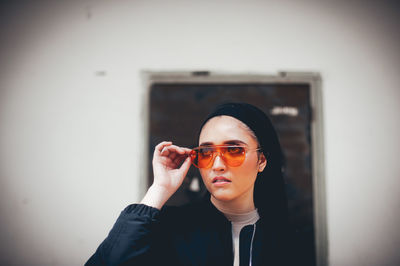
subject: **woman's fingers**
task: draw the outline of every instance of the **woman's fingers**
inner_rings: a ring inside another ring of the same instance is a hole
[[[173,143],[169,141],[165,141],[156,145],[154,155],[153,162],[155,163],[159,163],[170,169],[177,169],[181,167],[184,162],[190,155],[191,149],[186,148],[177,146],[172,144]]]
[[[189,154],[191,150],[187,148],[180,147],[175,145],[172,145],[172,142],[163,142],[156,146],[156,150],[159,151],[160,155],[163,156],[167,156],[171,157],[172,156],[174,158],[179,155],[185,155]]]
[[[183,155],[181,154],[185,154],[188,152],[185,150],[189,150],[190,149],[180,147],[175,145],[172,145],[165,148],[169,150],[168,151],[177,153]]]
[[[162,142],[157,145],[156,144],[155,151],[156,152],[161,153],[165,147],[172,145],[172,142],[168,141],[164,141]]]

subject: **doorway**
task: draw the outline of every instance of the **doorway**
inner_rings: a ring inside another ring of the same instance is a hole
[[[315,73],[292,73],[282,72],[277,75],[232,75],[216,74],[204,71],[199,72],[167,73],[146,72],[148,99],[148,131],[149,137],[147,167],[148,171],[147,186],[152,183],[151,157],[155,146],[160,142],[166,140],[171,140],[177,145],[187,147],[197,147],[198,131],[202,121],[213,108],[219,104],[229,102],[245,102],[255,105],[269,115],[278,134],[285,158],[284,175],[289,208],[289,221],[291,226],[298,234],[302,249],[297,251],[308,261],[308,265],[327,265],[326,211],[325,206],[325,190],[323,168],[321,85],[321,80],[319,75]],[[201,180],[200,174],[196,168],[191,167],[183,184],[167,203],[169,205],[180,205],[198,199],[203,196],[206,190]]]

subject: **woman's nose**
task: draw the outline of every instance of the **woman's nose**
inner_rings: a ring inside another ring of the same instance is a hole
[[[224,161],[221,156],[221,154],[217,153],[215,156],[212,167],[213,170],[217,171],[221,171],[226,169],[226,166]]]

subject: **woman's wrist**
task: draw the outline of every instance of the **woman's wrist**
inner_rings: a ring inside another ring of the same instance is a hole
[[[168,199],[171,197],[171,193],[170,193],[164,188],[153,184],[148,190],[146,194],[142,200],[141,203],[158,209],[160,210]]]

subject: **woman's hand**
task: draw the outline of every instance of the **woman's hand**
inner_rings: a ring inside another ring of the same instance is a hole
[[[153,183],[140,203],[160,209],[171,196],[175,193],[182,183],[190,167],[191,162],[190,159],[190,149],[176,146],[177,145],[172,145],[172,142],[162,142],[155,147],[152,164],[153,166],[154,179]]]
[[[154,181],[153,185],[159,186],[172,193],[171,195],[177,190],[182,183],[184,178],[185,177],[190,166],[190,156],[189,156],[191,149],[179,147],[171,144],[173,142],[162,142],[155,147],[152,164],[153,164]]]

